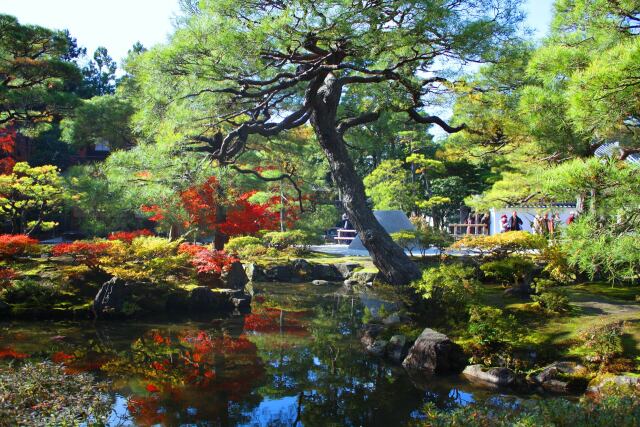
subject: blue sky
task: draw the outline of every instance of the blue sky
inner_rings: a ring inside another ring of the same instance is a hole
[[[119,61],[125,56],[129,48],[138,40],[148,47],[166,40],[167,35],[172,32],[172,21],[179,10],[178,0],[0,0],[0,13],[15,15],[23,23],[35,24],[51,28],[67,29],[90,54],[99,46],[105,46],[113,58]],[[528,15],[527,25],[536,30],[536,36],[542,36],[546,31],[551,18],[551,11],[553,0],[527,0],[526,8]]]

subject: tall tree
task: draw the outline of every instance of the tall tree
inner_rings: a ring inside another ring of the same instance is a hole
[[[448,78],[462,65],[496,59],[498,47],[513,40],[516,27],[521,18],[517,0],[400,0],[355,2],[298,0],[286,2],[275,0],[263,1],[247,0],[221,1],[203,0],[194,9],[192,1],[168,46],[157,48],[144,55],[148,66],[143,76],[155,87],[147,92],[158,100],[152,111],[164,113],[193,125],[195,119],[204,125],[193,139],[214,159],[224,164],[233,163],[247,148],[247,142],[257,136],[268,137],[310,123],[329,162],[333,178],[343,197],[343,205],[376,265],[387,280],[395,284],[405,284],[419,276],[419,269],[390,238],[367,206],[362,180],[356,173],[344,141],[346,133],[351,129],[377,120],[384,111],[400,112],[417,123],[439,126],[447,132],[460,132],[465,125],[452,126],[437,116],[425,114],[425,107],[453,84]],[[358,111],[345,111],[342,100],[355,89],[369,93],[368,102],[359,104]]]
[[[114,94],[116,86],[116,76],[117,64],[110,56],[107,49],[101,46],[96,49],[93,55],[93,59],[81,70],[84,78],[83,85],[80,94],[85,98],[90,98],[94,96],[98,96]]]
[[[74,92],[81,81],[80,71],[74,61],[82,52],[67,31],[56,31],[33,25],[21,25],[14,16],[0,15],[0,126],[10,122],[22,126],[55,120],[75,108],[77,98]]]

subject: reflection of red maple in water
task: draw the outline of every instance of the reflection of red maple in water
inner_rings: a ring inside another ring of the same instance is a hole
[[[310,334],[301,319],[308,313],[303,311],[299,312],[291,312],[270,308],[258,309],[244,318],[244,330],[249,331],[267,333],[278,332],[282,332],[293,335],[304,336]]]
[[[11,348],[0,348],[0,359],[24,359],[28,357],[29,357],[29,355],[25,353],[18,352]]]
[[[170,422],[172,414],[168,413],[167,408],[184,408],[193,407],[214,417],[220,416],[228,409],[228,401],[241,401],[253,388],[255,383],[264,373],[264,368],[257,361],[257,347],[243,335],[233,337],[226,334],[213,335],[201,330],[186,331],[172,336],[156,330],[150,332],[145,347],[145,355],[151,358],[149,374],[142,379],[146,391],[149,395],[129,397],[128,409],[138,425],[149,425]],[[177,374],[181,380],[182,385],[163,383],[163,376]],[[202,392],[215,397],[204,406],[201,400]],[[225,369],[218,373],[220,362]]]

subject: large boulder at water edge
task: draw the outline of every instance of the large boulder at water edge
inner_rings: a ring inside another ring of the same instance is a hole
[[[407,370],[422,371],[428,373],[440,373],[459,372],[464,365],[464,355],[461,347],[452,341],[445,335],[427,327],[420,335],[410,349],[408,354],[402,364]]]
[[[131,284],[121,279],[115,277],[104,283],[94,298],[93,310],[96,317],[105,317],[116,316],[124,314],[125,303],[129,300],[132,294],[132,288]]]
[[[222,280],[225,285],[225,288],[237,290],[242,290],[249,281],[249,279],[242,264],[238,260],[231,265],[229,270],[222,275]]]

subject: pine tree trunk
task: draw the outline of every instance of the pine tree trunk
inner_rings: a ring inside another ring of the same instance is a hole
[[[335,116],[340,95],[340,85],[331,85],[335,82],[333,76],[329,75],[314,100],[310,119],[318,140],[328,160],[335,183],[342,194],[342,203],[350,221],[359,235],[365,247],[369,252],[375,265],[386,280],[390,283],[396,285],[405,285],[419,277],[421,273],[417,266],[391,238],[374,216],[372,211],[367,205],[363,182],[356,172],[342,136],[338,132],[336,127]]]

